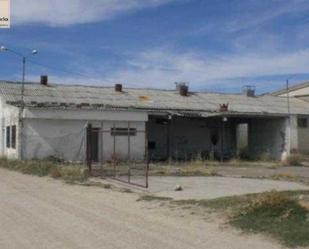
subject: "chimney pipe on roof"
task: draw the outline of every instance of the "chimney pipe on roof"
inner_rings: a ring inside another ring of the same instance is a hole
[[[46,75],[42,75],[40,80],[40,84],[46,86],[48,85],[48,76]]]
[[[115,91],[118,92],[122,92],[122,84],[115,84]]]
[[[245,85],[244,87],[243,85],[242,91],[245,96],[250,97],[255,97],[255,93],[256,87],[254,86],[249,85]]]
[[[176,85],[176,89],[182,97],[183,96],[188,96],[189,88],[188,83],[184,82],[177,82],[175,83]]]

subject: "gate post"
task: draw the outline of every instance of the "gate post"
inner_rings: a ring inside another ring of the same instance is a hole
[[[86,154],[87,164],[89,171],[90,176],[92,173],[92,153],[91,149],[92,141],[92,126],[93,125],[89,124],[87,126],[87,139]]]
[[[149,166],[151,158],[151,155],[149,149],[148,133],[147,124],[145,127],[145,159],[146,163],[145,176],[145,187],[148,188],[149,186]]]

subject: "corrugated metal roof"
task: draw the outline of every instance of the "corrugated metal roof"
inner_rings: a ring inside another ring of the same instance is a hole
[[[54,85],[44,86],[37,83],[27,83],[25,86],[25,94],[24,101],[27,106],[44,107],[46,108],[51,107],[55,108],[60,107],[71,107],[103,108],[105,109],[114,108],[160,110],[194,111],[207,112],[216,112],[220,109],[220,104],[229,104],[229,112],[242,113],[251,114],[249,113],[270,114],[287,114],[287,102],[286,98],[267,95],[256,97],[248,97],[244,95],[236,94],[229,94],[193,92],[186,97],[181,96],[176,90],[136,89],[124,89],[123,92],[116,92],[113,87],[100,87],[76,85]],[[0,84],[0,95],[7,103],[16,104],[20,103],[21,97],[21,83],[1,81]],[[291,113],[298,114],[309,114],[309,103],[303,101],[295,98],[291,98]]]

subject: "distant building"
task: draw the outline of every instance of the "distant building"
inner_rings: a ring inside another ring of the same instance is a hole
[[[303,83],[297,84],[289,87],[288,91],[286,90],[288,89],[281,89],[277,91],[272,92],[271,95],[276,96],[287,96],[287,92],[288,92],[290,97],[296,97],[309,96],[309,82],[305,82]]]
[[[219,159],[232,158],[245,149],[252,158],[267,155],[274,159],[280,159],[293,150],[309,151],[309,144],[302,141],[309,133],[308,125],[309,103],[294,97],[290,99],[291,106],[290,122],[286,98],[268,95],[255,97],[253,88],[246,88],[243,94],[228,94],[192,92],[186,84],[179,84],[175,90],[136,89],[123,88],[119,83],[114,87],[104,87],[49,84],[45,76],[40,83],[25,83],[24,97],[20,96],[22,85],[17,82],[0,81],[0,113],[1,117],[0,148],[1,155],[11,158],[28,159],[41,159],[52,157],[70,161],[85,161],[87,149],[91,151],[93,161],[107,161],[116,158],[127,160],[143,160],[148,152],[152,160],[165,160],[170,158],[181,160],[215,157]],[[92,129],[91,144],[87,140],[86,127],[91,124]]]

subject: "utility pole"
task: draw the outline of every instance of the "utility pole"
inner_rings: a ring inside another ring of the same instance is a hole
[[[22,56],[22,77],[21,96],[21,101],[19,113],[19,130],[18,128],[19,134],[19,141],[20,145],[19,148],[20,148],[19,153],[19,157],[22,161],[23,157],[23,127],[24,129],[23,115],[25,104],[24,100],[25,88],[25,84],[26,66],[26,57],[24,56]]]
[[[287,151],[287,155],[289,156],[291,152],[291,119],[290,102],[289,85],[289,79],[287,79],[286,82],[286,94],[287,100],[288,116],[288,138]]]
[[[25,56],[25,55],[3,46],[0,47],[0,52],[9,52],[16,55],[21,58],[22,58],[22,74],[21,93],[21,100],[18,117],[18,142],[19,144],[18,149],[19,147],[18,154],[18,158],[22,160],[23,158],[23,147],[22,149],[23,143],[23,128],[24,124],[23,119],[23,114],[25,106],[24,96],[25,94],[25,84],[26,70],[26,66],[27,56]],[[28,55],[35,55],[39,52],[36,50],[32,50],[30,54]]]

